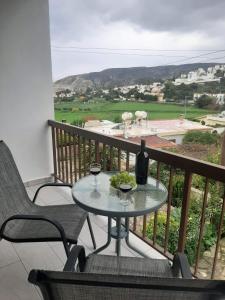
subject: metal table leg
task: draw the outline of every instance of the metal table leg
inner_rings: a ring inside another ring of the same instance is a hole
[[[117,256],[120,256],[121,252],[121,218],[119,217],[117,217],[116,220],[117,235],[116,242],[116,250]]]
[[[129,217],[126,217],[125,220],[125,227],[127,232],[127,236],[125,238],[126,243],[128,247],[136,252],[140,255],[144,257],[147,257],[143,252],[139,250],[135,247],[130,244],[129,239]]]
[[[108,217],[108,227],[107,240],[106,244],[105,244],[97,249],[89,255],[100,253],[98,252],[100,252],[108,247],[111,241],[111,233],[112,221],[111,217]]]

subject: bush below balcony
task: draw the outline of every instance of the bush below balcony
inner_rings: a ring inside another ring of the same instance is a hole
[[[188,219],[188,225],[186,239],[186,243],[185,252],[187,255],[190,264],[193,265],[195,261],[197,248],[199,237],[199,227],[200,222],[199,215],[192,213]],[[177,251],[179,234],[180,223],[181,209],[179,208],[172,208],[170,220],[169,234],[168,243],[168,251],[173,254]],[[207,222],[204,227],[204,231],[200,249],[200,254],[209,249],[215,244],[216,240],[216,229],[214,225]],[[157,244],[163,247],[165,242],[165,234],[166,222],[167,214],[163,210],[158,213],[157,225],[157,229],[156,240]],[[147,237],[152,240],[153,239],[154,217],[152,216],[147,226]]]

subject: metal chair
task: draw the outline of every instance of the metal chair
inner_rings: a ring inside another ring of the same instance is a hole
[[[12,155],[6,144],[2,141],[0,141],[0,239],[5,239],[12,242],[27,242],[62,241],[65,249],[66,255],[68,255],[71,244],[76,244],[79,235],[85,221],[87,219],[88,224],[94,248],[96,248],[96,245],[88,213],[81,209],[75,204],[62,205],[40,206],[35,204],[39,191],[43,188],[48,186],[57,187],[67,187],[71,188],[72,186],[68,184],[54,183],[45,184],[38,189],[34,197],[33,201],[30,200],[15,163]]]
[[[120,275],[154,277],[163,277],[170,278],[179,277],[188,279],[192,279],[190,268],[186,255],[179,253],[175,253],[172,264],[168,259],[155,259],[136,257],[115,256],[107,255],[92,254],[86,257],[84,247],[75,245],[71,250],[70,254],[64,267],[64,271],[68,271],[73,272],[78,268],[80,272],[99,274],[107,274]]]
[[[30,272],[28,281],[40,287],[44,300],[68,300],[72,299],[99,300],[107,299],[112,300],[116,300],[120,299],[129,300],[148,299],[167,300],[184,300],[189,299],[193,300],[200,299],[225,299],[225,281],[200,280],[192,279],[189,267],[185,256],[181,254],[175,255],[172,267],[166,259],[161,260],[155,259],[136,258],[128,257],[115,257],[99,255],[91,255],[87,259],[83,248],[74,245],[63,272],[33,270]],[[71,272],[77,259],[79,260],[79,266],[83,273]],[[183,277],[178,279],[177,275]]]

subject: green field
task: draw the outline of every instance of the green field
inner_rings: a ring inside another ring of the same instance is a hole
[[[117,103],[102,101],[96,101],[96,103],[64,102],[59,104],[55,104],[55,119],[58,121],[65,120],[69,123],[80,121],[84,121],[88,117],[95,117],[96,119],[103,120],[105,119],[113,121],[119,121],[123,112],[134,112],[138,110],[142,110],[148,112],[148,119],[152,120],[161,119],[174,119],[179,118],[180,114],[184,114],[185,107],[181,105],[162,103],[153,103],[155,102],[147,103],[123,102],[115,102]],[[198,117],[212,112],[208,110],[200,109],[193,106],[187,106],[186,111],[186,118],[193,119]]]

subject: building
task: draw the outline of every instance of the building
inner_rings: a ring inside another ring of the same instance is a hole
[[[225,126],[225,114],[223,111],[222,113],[213,115],[206,115],[199,118],[198,118],[201,123],[208,126]]]
[[[97,126],[92,126],[87,128],[90,130],[98,133],[105,134],[111,136],[124,136],[128,138],[142,137],[147,136],[157,136],[164,139],[171,141],[177,144],[181,144],[184,136],[188,131],[196,130],[203,131],[211,131],[212,129],[211,127],[203,125],[199,123],[183,119],[177,119],[175,120],[156,120],[152,121],[148,120],[142,120],[140,125],[134,124],[128,125],[125,129],[124,124],[119,124],[113,123],[105,125],[106,124],[100,122]]]
[[[174,85],[187,84],[197,83],[214,82],[220,82],[220,77],[217,77],[216,74],[218,70],[222,71],[223,73],[225,70],[225,65],[216,65],[213,67],[209,67],[206,72],[203,68],[198,68],[198,69],[194,71],[190,71],[187,75],[182,73],[180,77],[175,79],[174,84]]]

